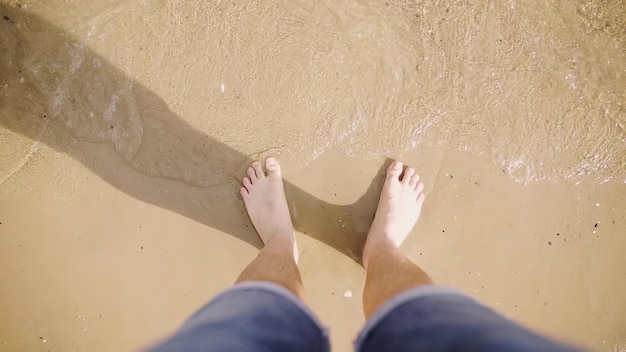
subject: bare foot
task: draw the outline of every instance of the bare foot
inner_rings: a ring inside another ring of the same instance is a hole
[[[418,220],[424,200],[423,184],[413,168],[407,168],[402,175],[403,166],[401,162],[395,160],[387,169],[386,178],[382,189],[380,198],[373,222],[370,229],[363,253],[363,263],[366,269],[368,252],[375,251],[378,245],[399,247],[406,238]]]
[[[270,244],[288,245],[293,246],[294,254],[294,258],[297,264],[298,258],[294,232],[284,192],[280,166],[275,158],[266,158],[265,167],[267,174],[264,171],[259,161],[254,161],[247,170],[247,176],[243,178],[243,186],[240,190],[247,212],[255,228],[266,246]]]

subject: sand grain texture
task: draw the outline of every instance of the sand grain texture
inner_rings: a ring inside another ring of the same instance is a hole
[[[0,3],[0,291],[0,332],[0,351],[100,351],[141,349],[165,337],[206,301],[230,285],[261,247],[238,196],[238,181],[250,160],[275,155],[283,162],[286,192],[301,250],[301,269],[310,305],[330,327],[334,351],[348,351],[363,319],[360,309],[364,272],[356,261],[376,203],[387,158],[399,158],[422,173],[427,196],[422,218],[402,249],[439,282],[462,289],[510,317],[544,333],[602,351],[623,351],[626,345],[626,211],[626,6],[623,1],[442,3],[415,1],[361,2],[289,1],[267,2],[88,1],[36,1]]]

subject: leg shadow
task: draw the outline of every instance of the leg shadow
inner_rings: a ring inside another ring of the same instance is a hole
[[[175,212],[240,239],[258,248],[262,245],[252,226],[242,227],[243,204],[237,199],[240,179],[252,158],[195,129],[170,110],[165,102],[147,88],[127,77],[119,70],[58,27],[31,13],[0,3],[0,84],[0,123],[5,127],[71,156],[116,188],[138,199]],[[374,214],[383,174],[379,171],[365,194],[353,205],[341,206],[324,202],[290,183],[284,185],[290,203],[295,202],[300,215],[294,222],[296,229],[359,261],[366,234]]]

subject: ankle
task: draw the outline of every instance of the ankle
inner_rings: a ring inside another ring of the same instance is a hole
[[[382,254],[398,249],[388,237],[383,235],[373,236],[370,234],[365,244],[362,257],[362,261],[363,267],[367,270],[370,263],[377,257]]]
[[[293,257],[296,262],[297,262],[296,252],[295,248],[296,248],[295,238],[293,236],[289,237],[283,236],[274,236],[266,243],[262,250],[268,252],[273,253],[279,255],[283,255]]]

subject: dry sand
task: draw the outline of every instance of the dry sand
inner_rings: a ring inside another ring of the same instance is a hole
[[[225,2],[125,1],[73,3],[36,1],[0,4],[0,113],[0,314],[0,351],[101,351],[138,350],[166,337],[206,301],[231,284],[261,246],[238,197],[238,181],[250,160],[275,154],[283,163],[287,194],[298,236],[301,258],[300,266],[310,306],[330,328],[334,351],[347,351],[363,321],[360,302],[365,273],[355,260],[375,207],[386,158],[398,158],[419,170],[426,186],[427,201],[418,225],[402,250],[439,282],[464,290],[506,315],[538,331],[597,350],[622,352],[626,347],[626,147],[624,127],[626,123],[626,6],[622,1],[526,4],[509,2],[451,5],[419,2]]]

